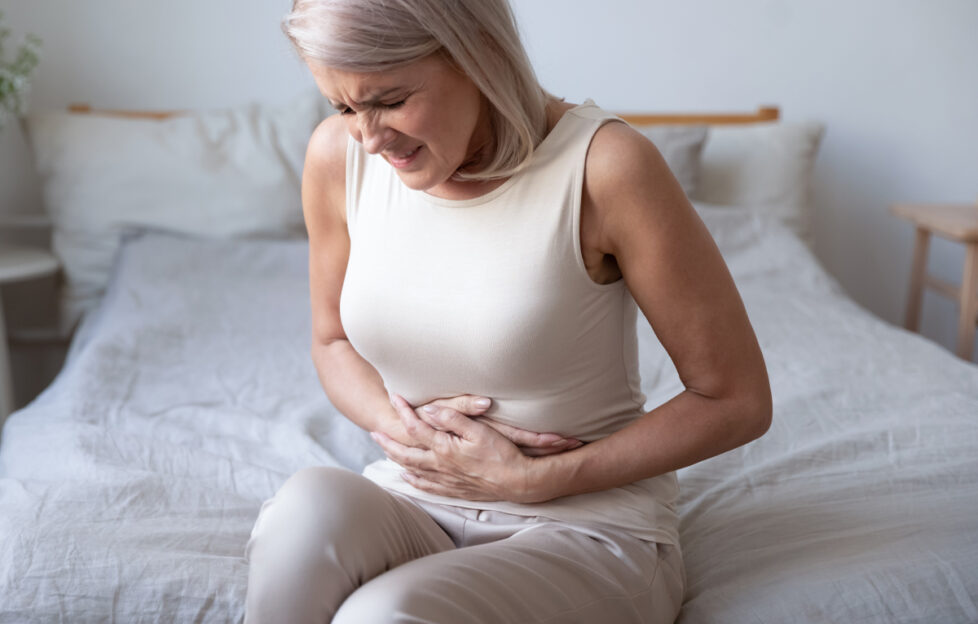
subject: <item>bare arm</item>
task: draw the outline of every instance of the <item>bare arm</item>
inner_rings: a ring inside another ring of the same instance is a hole
[[[610,488],[681,468],[738,447],[762,435],[770,425],[772,408],[769,383],[763,357],[741,299],[716,245],[656,149],[625,125],[615,123],[604,126],[595,137],[587,161],[584,196],[595,216],[600,250],[616,259],[627,286],[672,359],[686,390],[612,435],[570,453],[534,461],[527,478],[525,497],[536,500]]]
[[[302,183],[302,199],[304,216],[309,238],[309,266],[312,324],[311,355],[321,383],[330,401],[345,416],[362,428],[371,431],[380,431],[406,444],[411,442],[395,414],[380,375],[351,345],[342,327],[339,310],[339,302],[350,249],[345,210],[345,167],[348,133],[342,119],[333,115],[322,122],[311,137],[307,151]]]

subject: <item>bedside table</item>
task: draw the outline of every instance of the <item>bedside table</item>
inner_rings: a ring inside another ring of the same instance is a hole
[[[9,283],[52,275],[59,269],[59,263],[51,253],[42,248],[0,244],[0,287]],[[7,342],[5,318],[3,313],[2,288],[0,288],[0,425],[1,427],[7,415],[12,411],[14,403],[12,379]]]
[[[971,359],[978,320],[978,204],[898,204],[891,207],[893,213],[912,222],[916,227],[916,236],[910,286],[906,310],[905,327],[913,332],[918,330],[924,288],[929,287],[959,303],[957,355],[967,360]],[[965,244],[966,252],[962,281],[960,288],[927,274],[926,269],[927,256],[931,234]]]

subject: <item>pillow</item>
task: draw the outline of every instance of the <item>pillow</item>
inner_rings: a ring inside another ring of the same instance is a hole
[[[812,241],[812,221],[809,196],[814,163],[824,131],[823,124],[809,122],[805,123],[768,123],[739,126],[711,126],[701,157],[698,183],[690,199],[715,204],[751,207],[778,218],[810,245]]]
[[[28,118],[28,131],[46,209],[52,219],[52,248],[64,266],[65,282],[62,294],[62,323],[69,329],[97,303],[103,293],[124,231],[144,227],[217,237],[303,236],[304,228],[300,197],[300,182],[306,144],[317,123],[330,112],[322,97],[309,91],[286,106],[275,109],[256,104],[222,110],[199,112],[158,120],[60,112],[39,113]]]
[[[660,125],[632,126],[655,144],[688,197],[696,191],[699,176],[701,154],[709,132],[707,126],[674,125]]]

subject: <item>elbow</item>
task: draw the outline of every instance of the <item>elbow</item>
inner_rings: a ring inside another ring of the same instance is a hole
[[[769,382],[766,373],[747,379],[742,378],[728,385],[727,391],[705,392],[687,386],[687,390],[710,400],[717,408],[716,416],[732,449],[753,441],[763,436],[771,427],[773,415],[773,400]]]
[[[763,436],[771,427],[773,416],[773,400],[769,384],[765,379],[765,383],[759,385],[742,403],[741,412],[745,428],[745,443],[755,440]]]
[[[745,367],[739,382],[735,387],[739,390],[735,393],[739,398],[738,413],[739,419],[742,424],[743,443],[749,443],[761,437],[768,432],[772,424],[773,416],[773,399],[769,377],[762,358],[761,365],[754,367]]]
[[[323,338],[313,336],[310,347],[310,356],[317,369],[321,370],[321,368],[329,358],[336,344],[341,340],[333,337]]]

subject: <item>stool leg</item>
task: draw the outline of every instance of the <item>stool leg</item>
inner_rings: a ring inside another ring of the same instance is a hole
[[[925,273],[931,233],[927,230],[917,227],[916,232],[913,262],[911,272],[911,278],[905,317],[905,328],[915,332],[919,331],[919,322],[922,305]]]
[[[965,262],[960,293],[960,312],[959,316],[957,354],[967,360],[971,359],[976,331],[976,318],[978,318],[978,241],[967,244]]]

